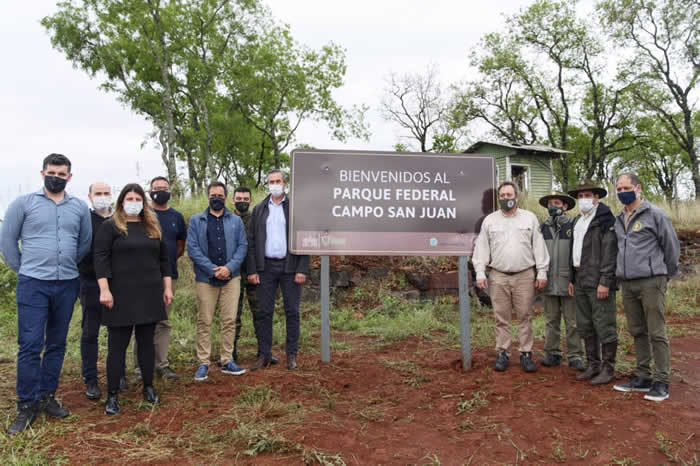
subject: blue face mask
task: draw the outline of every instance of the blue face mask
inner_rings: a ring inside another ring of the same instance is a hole
[[[628,205],[634,202],[637,198],[636,192],[634,191],[623,191],[625,192],[620,192],[617,194],[618,198],[622,204],[627,205]]]

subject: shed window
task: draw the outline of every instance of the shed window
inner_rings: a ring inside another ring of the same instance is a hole
[[[511,164],[511,180],[517,185],[521,192],[525,192],[529,191],[530,187],[530,179],[529,166],[523,165]]]

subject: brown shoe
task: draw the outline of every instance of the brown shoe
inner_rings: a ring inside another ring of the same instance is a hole
[[[288,355],[287,358],[287,366],[289,370],[296,370],[297,366],[296,355]]]
[[[596,385],[607,384],[611,382],[615,379],[615,369],[617,346],[617,341],[608,343],[602,345],[602,361],[600,374],[591,380],[591,384]]]
[[[266,360],[263,356],[258,356],[258,357],[255,363],[251,366],[250,370],[253,371],[260,369],[264,369],[269,367],[271,363],[270,360]]]

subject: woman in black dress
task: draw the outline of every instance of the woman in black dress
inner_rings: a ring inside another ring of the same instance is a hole
[[[100,301],[106,308],[101,321],[108,327],[108,349],[107,364],[108,396],[104,412],[109,415],[118,414],[120,410],[118,399],[119,383],[124,374],[126,351],[134,330],[138,347],[138,360],[143,380],[143,394],[146,401],[152,404],[160,403],[152,386],[155,356],[153,339],[156,322],[167,319],[165,308],[172,301],[171,274],[166,245],[163,241],[157,217],[147,204],[144,191],[139,184],[128,184],[122,190],[117,200],[113,217],[103,223],[96,236],[94,258],[96,273],[100,290]]]

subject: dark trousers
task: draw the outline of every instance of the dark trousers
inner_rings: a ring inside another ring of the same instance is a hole
[[[107,377],[109,393],[114,393],[118,392],[120,379],[125,376],[125,364],[126,354],[133,330],[138,347],[137,356],[144,387],[152,385],[155,360],[155,348],[153,340],[156,322],[147,324],[132,326],[108,327],[108,336]]]
[[[242,274],[241,277],[241,289],[238,304],[238,310],[235,323],[236,333],[234,344],[234,354],[237,350],[237,346],[241,333],[242,325],[241,316],[243,311],[244,297],[247,297],[247,299],[251,313],[255,335],[258,342],[258,356],[260,355],[259,338],[259,322],[258,303],[256,293],[256,285],[248,284]]]
[[[260,355],[270,360],[273,335],[273,321],[276,292],[279,285],[283,298],[286,323],[286,355],[296,355],[298,351],[298,342],[300,330],[300,324],[299,307],[301,295],[301,285],[294,282],[295,273],[284,273],[286,260],[273,260],[265,259],[265,270],[259,273],[260,283],[256,289],[259,307],[259,338],[258,336]]]
[[[17,285],[18,334],[17,379],[16,389],[20,404],[39,402],[43,394],[56,392],[65,353],[67,335],[79,289],[79,282],[78,278],[67,280],[39,280],[19,274]]]
[[[80,343],[81,357],[82,363],[81,368],[82,376],[86,384],[97,381],[98,340],[103,308],[99,301],[100,291],[96,280],[84,279],[80,279],[80,299],[82,310],[82,330]]]

